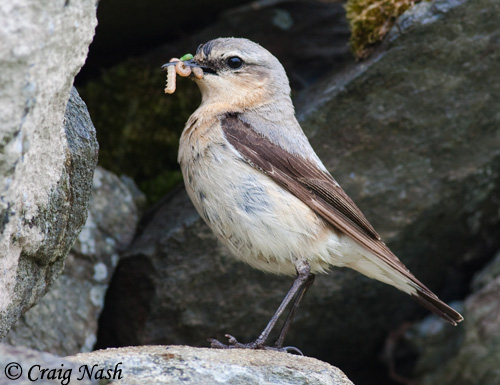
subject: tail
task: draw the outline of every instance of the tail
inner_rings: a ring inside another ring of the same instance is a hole
[[[418,289],[417,290],[416,294],[411,294],[412,298],[432,312],[439,316],[446,321],[455,326],[464,319],[463,316],[445,303],[440,300],[437,296],[424,286],[423,286],[422,290]]]
[[[455,326],[459,322],[463,321],[463,316],[456,311],[441,300],[412,274],[395,255],[391,253],[391,258],[384,260],[374,255],[369,256],[365,254],[363,259],[353,260],[347,265],[351,268],[369,277],[388,284],[408,294],[420,304],[446,321]]]

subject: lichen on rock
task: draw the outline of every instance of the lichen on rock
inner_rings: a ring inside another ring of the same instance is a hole
[[[350,45],[353,52],[358,58],[366,58],[370,53],[375,45],[381,41],[395,23],[396,19],[408,9],[422,0],[349,0],[346,4],[346,10],[351,32]]]

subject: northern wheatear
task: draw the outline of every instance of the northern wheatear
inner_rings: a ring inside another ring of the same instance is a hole
[[[317,273],[324,273],[332,266],[349,267],[365,275],[393,286],[410,295],[420,303],[453,325],[463,320],[462,316],[443,302],[423,284],[417,280],[383,242],[363,214],[332,177],[314,151],[296,119],[287,76],[280,62],[263,47],[246,39],[236,38],[219,38],[201,45],[192,59],[184,62],[186,66],[197,67],[203,69],[203,76],[194,78],[202,93],[202,104],[190,117],[181,136],[178,160],[181,166],[187,191],[198,212],[219,239],[231,250],[235,257],[260,270],[277,274],[298,275],[293,285],[267,326],[255,342],[243,344],[228,334],[229,346],[212,339],[212,347],[270,348],[265,345],[270,332],[289,303],[294,300],[293,304],[274,349],[282,350],[284,339],[299,302]]]

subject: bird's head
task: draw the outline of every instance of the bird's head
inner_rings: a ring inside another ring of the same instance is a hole
[[[195,79],[202,93],[202,103],[222,103],[231,105],[236,109],[252,108],[284,100],[290,100],[290,89],[289,82],[284,69],[280,62],[268,51],[259,45],[249,40],[241,38],[217,38],[199,46],[195,55],[188,65],[202,67],[204,74],[203,78]]]

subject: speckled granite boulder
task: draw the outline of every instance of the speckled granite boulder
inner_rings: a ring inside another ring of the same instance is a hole
[[[103,307],[105,292],[119,258],[118,254],[132,239],[138,219],[137,209],[134,203],[132,194],[127,186],[116,176],[108,171],[98,167],[95,172],[87,222],[80,233],[78,239],[67,258],[63,273],[37,305],[25,313],[13,327],[4,341],[14,345],[21,345],[60,355],[68,355],[92,350],[96,339],[98,318]]]
[[[181,383],[185,385],[220,385],[224,384],[239,385],[300,385],[304,384],[315,385],[354,385],[338,368],[312,358],[271,351],[240,349],[230,350],[222,350],[190,347],[184,346],[142,346],[103,350],[67,357],[71,362],[86,364],[87,366],[96,365],[100,368],[106,368],[121,375],[121,378],[115,377],[112,383],[132,385],[138,384],[176,385]],[[120,374],[116,369],[119,363],[123,370]]]
[[[97,144],[93,125],[81,124],[83,120],[65,121],[65,111],[74,77],[84,63],[97,21],[95,0],[69,1],[49,0],[42,3],[36,0],[8,0],[0,3],[0,128],[0,293],[0,338],[5,336],[12,324],[28,309],[41,298],[61,272],[65,258],[85,222],[93,172],[97,161]]]

